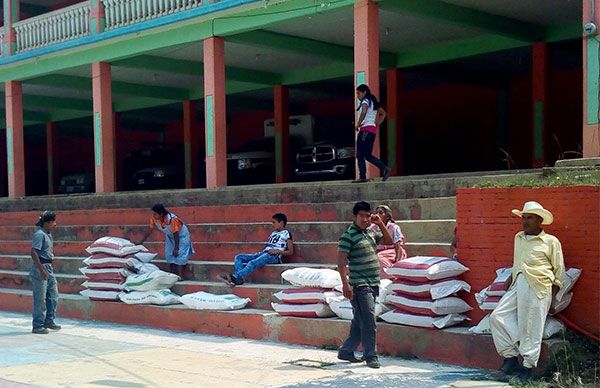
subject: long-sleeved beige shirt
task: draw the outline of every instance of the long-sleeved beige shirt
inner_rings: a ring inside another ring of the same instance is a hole
[[[512,278],[514,283],[519,273],[523,273],[528,283],[540,299],[552,292],[552,284],[562,288],[565,273],[565,269],[562,248],[559,240],[555,236],[545,233],[543,230],[538,236],[529,236],[528,240],[524,232],[520,232],[516,234],[514,244],[514,261],[512,269]]]

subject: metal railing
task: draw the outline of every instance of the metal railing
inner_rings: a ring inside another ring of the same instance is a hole
[[[106,30],[109,30],[126,26],[148,20],[182,11],[198,7],[203,5],[203,0],[101,0],[105,10],[106,24]]]
[[[56,11],[44,14],[15,23],[14,28],[16,36],[16,53],[23,52],[86,36],[90,33],[89,23],[90,7],[89,0]]]

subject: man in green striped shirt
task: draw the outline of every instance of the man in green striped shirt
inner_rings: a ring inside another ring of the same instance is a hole
[[[379,290],[380,279],[379,272],[379,263],[376,253],[376,246],[380,241],[384,244],[392,244],[392,238],[380,217],[376,214],[371,214],[371,207],[369,203],[362,201],[355,204],[353,210],[353,222],[341,236],[338,247],[338,270],[341,276],[344,296],[351,301],[353,309],[353,317],[349,335],[340,348],[338,354],[338,359],[354,362],[366,361],[368,367],[375,368],[380,367],[376,352],[376,330],[375,303]],[[354,352],[361,342],[363,346],[363,359],[356,359]],[[377,233],[368,228],[373,223],[378,225],[381,233]]]

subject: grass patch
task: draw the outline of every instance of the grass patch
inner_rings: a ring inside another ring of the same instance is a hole
[[[542,175],[534,177],[528,176],[521,176],[517,175],[508,177],[489,178],[488,180],[475,184],[474,188],[499,188],[522,187],[551,187],[581,185],[600,185],[600,169],[591,169],[589,170],[567,171],[552,172]]]
[[[567,342],[566,346],[554,355],[555,368],[551,375],[536,381],[523,383],[513,379],[508,383],[512,386],[520,388],[561,388],[580,387],[585,388],[600,387],[600,345],[587,338],[572,331],[567,331],[564,338]]]

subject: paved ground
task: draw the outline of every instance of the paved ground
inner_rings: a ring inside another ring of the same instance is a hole
[[[106,323],[60,319],[63,330],[45,335],[30,334],[31,324],[29,315],[0,312],[0,387],[56,386],[67,387],[213,387],[217,386],[250,387],[399,387],[505,387],[502,383],[487,380],[489,372],[440,364],[386,357],[381,358],[382,368],[378,370],[337,362],[334,351],[259,341],[159,330]]]

